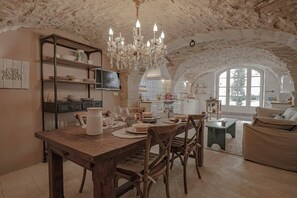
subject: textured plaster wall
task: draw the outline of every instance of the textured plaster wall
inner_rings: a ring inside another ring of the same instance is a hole
[[[0,57],[26,61],[30,62],[30,78],[29,82],[30,87],[28,90],[0,89],[0,107],[1,111],[0,122],[0,175],[41,162],[42,156],[42,146],[41,141],[34,137],[34,133],[42,129],[41,112],[41,93],[39,51],[39,35],[43,34],[47,35],[56,32],[71,39],[77,39],[77,38],[61,31],[21,29],[19,30],[6,32],[0,34]],[[70,94],[79,95],[86,98],[86,91],[85,86],[74,86],[60,85],[59,97],[63,98]],[[112,91],[104,91],[104,100],[103,104],[104,109],[112,109],[113,105],[120,105],[121,92],[119,95]],[[60,75],[75,74],[78,78],[81,74],[82,70],[64,70],[60,68],[59,71]],[[61,120],[67,121],[72,125],[74,120],[73,113],[67,113],[60,116]],[[96,98],[100,98],[100,91],[92,89],[92,97]],[[104,68],[110,69],[108,60],[104,54],[103,59]],[[45,75],[50,76],[46,72]]]

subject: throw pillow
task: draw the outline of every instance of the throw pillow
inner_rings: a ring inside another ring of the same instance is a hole
[[[285,119],[289,120],[297,111],[293,108],[291,107],[289,108],[285,111],[283,115]]]
[[[290,120],[295,121],[297,121],[297,111],[290,119]]]
[[[286,118],[281,114],[283,113],[280,113],[276,115],[275,114],[274,119],[281,119],[282,120]]]

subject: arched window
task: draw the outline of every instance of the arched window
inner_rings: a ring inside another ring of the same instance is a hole
[[[253,107],[262,106],[263,102],[263,71],[259,69],[242,67],[238,67],[240,68],[236,68],[228,69],[223,71],[218,74],[217,93],[218,97],[222,100],[222,105],[232,108],[233,107]]]

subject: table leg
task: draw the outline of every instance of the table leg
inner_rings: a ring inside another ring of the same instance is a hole
[[[230,126],[227,130],[227,134],[228,133],[233,137],[231,138],[235,138],[236,124],[236,122]]]
[[[115,194],[114,175],[116,169],[116,165],[115,164],[114,159],[109,159],[107,160],[101,160],[95,164],[92,173],[93,187],[93,197],[96,198],[114,198],[116,193]]]
[[[218,144],[222,150],[225,150],[225,133],[226,133],[225,129],[218,129],[210,127],[208,127],[208,138],[207,143],[208,147],[211,147],[213,143],[214,144]]]
[[[49,197],[52,198],[64,198],[63,179],[63,158],[59,155],[54,152],[51,148],[49,144],[48,146],[48,153],[49,173]]]
[[[198,154],[199,166],[202,167],[204,162],[204,123],[202,123],[202,125],[200,129],[198,140],[200,142],[198,142],[201,146],[198,151]]]

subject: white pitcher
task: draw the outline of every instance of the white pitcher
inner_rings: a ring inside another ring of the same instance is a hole
[[[103,123],[102,112],[102,108],[92,107],[91,108],[87,108],[87,134],[90,135],[99,135],[103,133]]]

